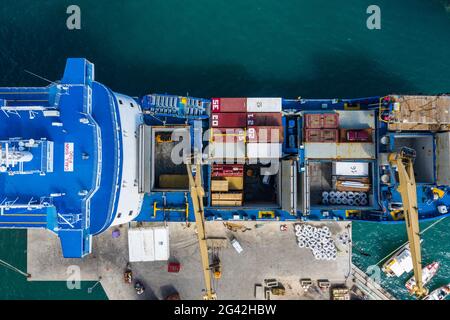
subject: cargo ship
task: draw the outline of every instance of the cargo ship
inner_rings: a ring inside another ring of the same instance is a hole
[[[349,99],[230,98],[226,97],[202,98],[164,94],[150,94],[138,99],[114,92],[94,79],[94,65],[85,59],[68,59],[62,79],[44,87],[0,88],[0,228],[46,228],[60,237],[64,258],[82,258],[91,252],[93,237],[112,227],[133,221],[156,222],[194,222],[186,164],[193,158],[201,158],[205,195],[205,220],[357,220],[377,222],[403,222],[401,197],[396,188],[398,184],[395,169],[388,163],[388,154],[406,146],[418,152],[414,164],[420,219],[434,219],[448,214],[450,177],[450,97],[446,95],[428,96],[391,95]]]

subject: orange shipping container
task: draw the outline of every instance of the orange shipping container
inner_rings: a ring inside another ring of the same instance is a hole
[[[323,128],[330,129],[335,129],[339,127],[339,115],[336,113],[327,113],[323,114],[306,114],[305,117],[305,127],[308,129],[319,129]]]
[[[339,135],[338,134],[338,130],[336,129],[306,129],[305,132],[305,142],[312,142],[310,143],[319,142],[338,142]]]

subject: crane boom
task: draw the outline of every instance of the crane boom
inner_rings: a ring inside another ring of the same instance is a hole
[[[205,195],[205,192],[202,185],[201,170],[201,165],[198,161],[193,167],[191,164],[187,164],[187,168],[189,180],[190,191],[193,207],[197,229],[197,233],[201,258],[202,267],[204,275],[205,287],[205,291],[204,300],[216,300],[216,295],[212,288],[211,270],[210,266],[207,243],[206,236],[204,216],[204,208],[203,199]],[[193,168],[195,168],[195,178],[193,175]]]
[[[419,297],[424,297],[427,293],[427,289],[423,287],[422,270],[422,265],[420,241],[420,236],[418,212],[417,197],[417,191],[413,166],[413,161],[415,157],[415,150],[404,147],[397,153],[393,153],[389,155],[389,162],[397,167],[399,179],[399,184],[397,189],[401,195],[409,244],[410,251],[412,259],[415,281],[414,294]]]

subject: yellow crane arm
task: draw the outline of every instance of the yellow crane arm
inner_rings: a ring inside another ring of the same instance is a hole
[[[406,149],[406,153],[403,149],[400,153],[394,153],[389,156],[389,162],[397,167],[399,179],[399,183],[398,190],[401,195],[406,226],[414,272],[414,276],[416,284],[414,290],[414,294],[419,297],[424,297],[427,293],[427,289],[424,289],[422,275],[422,265],[420,241],[420,236],[418,212],[417,197],[417,192],[413,166],[413,157]]]
[[[205,228],[203,199],[205,195],[205,192],[202,185],[201,172],[201,166],[198,162],[195,166],[195,179],[192,171],[193,167],[191,164],[187,164],[187,169],[188,173],[190,190],[197,229],[197,233],[201,258],[202,267],[204,275],[205,287],[206,292],[204,296],[205,300],[216,300],[216,295],[212,288],[212,283],[210,265],[208,251]]]

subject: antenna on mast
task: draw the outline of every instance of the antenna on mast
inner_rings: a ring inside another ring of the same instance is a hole
[[[28,70],[24,69],[25,72],[36,77],[40,79],[48,82],[52,84],[56,84],[55,82],[43,77],[32,72]]]

